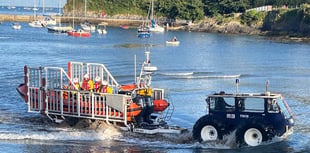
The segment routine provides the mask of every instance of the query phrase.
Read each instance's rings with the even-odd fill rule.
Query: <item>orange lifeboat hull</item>
[[[165,100],[162,99],[158,100],[154,100],[153,105],[153,111],[156,112],[163,111],[167,108],[169,107],[169,103]]]

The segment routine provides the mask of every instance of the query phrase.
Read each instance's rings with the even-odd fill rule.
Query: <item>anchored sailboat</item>
[[[91,35],[89,31],[85,31],[81,29],[77,30],[75,30],[69,31],[68,34],[69,36],[80,37],[90,37]],[[74,0],[73,1],[73,20],[72,18],[73,22],[73,29],[74,29],[74,3],[75,5]]]
[[[151,25],[148,26],[148,27],[151,32],[164,32],[165,30],[164,28],[157,24],[154,18],[154,4],[153,0],[151,0],[151,16],[150,14]]]
[[[47,27],[48,31],[48,32],[55,33],[66,33],[70,31],[71,31],[75,30],[70,26],[62,26],[61,23],[61,16],[60,18],[61,14],[61,7],[62,9],[61,5],[61,1],[59,0],[59,22],[58,26],[51,26]]]

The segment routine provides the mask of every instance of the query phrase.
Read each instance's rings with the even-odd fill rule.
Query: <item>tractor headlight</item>
[[[291,117],[288,121],[290,125],[294,125],[294,119],[292,118]]]

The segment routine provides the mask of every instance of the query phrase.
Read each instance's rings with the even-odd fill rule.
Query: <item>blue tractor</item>
[[[193,138],[200,142],[211,141],[215,141],[223,139],[223,136],[233,133],[235,130],[236,142],[239,146],[249,145],[247,146],[256,146],[261,144],[262,142],[270,140],[275,136],[284,137],[291,133],[292,133],[294,122],[294,116],[287,103],[284,99],[281,94],[272,93],[268,92],[264,93],[238,93],[230,94],[223,92],[210,94],[206,99],[207,105],[207,114],[201,117],[195,124],[193,128]]]

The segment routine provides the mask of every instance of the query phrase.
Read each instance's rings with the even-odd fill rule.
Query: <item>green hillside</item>
[[[221,26],[229,25],[229,21],[234,23],[238,22],[242,25],[258,29],[264,31],[268,31],[272,34],[308,36],[310,35],[310,5],[304,4],[305,3],[310,4],[310,0],[224,0],[220,1],[216,0],[168,0],[154,0],[154,15],[157,17],[165,17],[169,19],[183,19],[192,21],[197,23],[207,19],[204,17],[212,18]],[[123,16],[142,16],[146,17],[151,5],[151,0],[87,0],[87,15],[96,16],[100,16],[103,11],[108,16],[122,15]],[[85,0],[74,0],[75,2],[74,6],[76,15],[84,16],[84,5]],[[254,10],[250,11],[245,10],[265,5],[269,5],[272,6],[273,10],[268,12],[259,12]],[[68,1],[65,7],[65,14],[70,15],[73,8],[73,0],[68,0]]]

